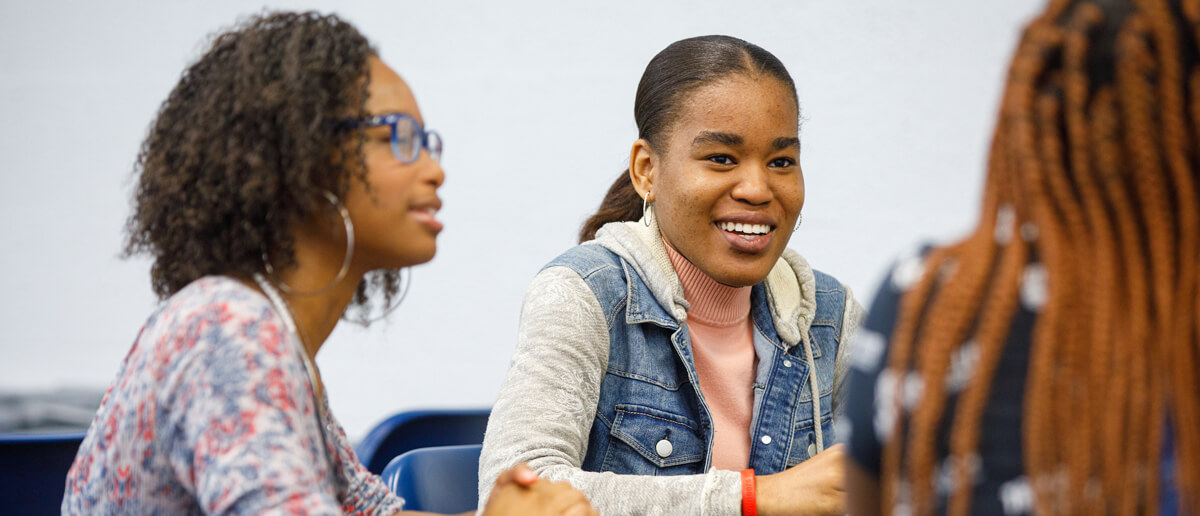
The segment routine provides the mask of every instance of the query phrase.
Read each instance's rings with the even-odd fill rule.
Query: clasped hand
[[[505,472],[498,478],[483,511],[483,516],[536,515],[599,516],[582,493],[566,482],[553,482],[539,478],[526,464],[519,464]]]

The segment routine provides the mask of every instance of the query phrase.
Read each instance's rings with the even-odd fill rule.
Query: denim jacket
[[[688,304],[655,225],[637,223],[606,224],[595,240],[573,248],[549,263],[536,277],[525,299],[517,351],[489,422],[480,467],[481,501],[498,474],[516,462],[526,462],[545,478],[569,481],[584,492],[602,514],[669,513],[740,514],[740,481],[736,472],[711,470],[713,436],[711,416],[700,390],[686,325]],[[847,367],[845,343],[862,313],[847,287],[828,275],[812,270],[800,255],[788,249],[764,281],[751,289],[751,313],[758,364],[751,432],[750,467],[760,474],[776,473],[803,461],[836,442],[832,422],[838,407],[838,392]]]
[[[597,297],[609,324],[609,360],[583,466],[583,470],[632,474],[667,475],[699,474],[708,470],[712,459],[713,423],[700,389],[685,320],[676,319],[657,301],[643,279],[619,255],[600,245],[581,245],[553,260],[547,267],[564,266],[578,273]],[[776,473],[807,459],[835,441],[832,420],[834,373],[847,290],[831,276],[813,270],[816,287],[816,312],[808,331],[808,342],[790,346],[781,343],[768,307],[765,286],[759,284],[751,290],[751,311],[760,366],[755,384],[755,400],[750,467],[760,474]],[[810,373],[814,373],[820,396],[816,406],[813,401]],[[817,442],[814,412],[820,412],[821,445]],[[807,358],[806,344],[811,344],[812,360]]]

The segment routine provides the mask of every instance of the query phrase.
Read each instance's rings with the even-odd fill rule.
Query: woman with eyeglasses
[[[150,254],[153,291],[165,300],[143,326],[106,396],[67,476],[63,514],[393,514],[404,504],[359,463],[329,408],[314,358],[340,319],[347,316],[364,323],[387,314],[400,298],[399,269],[433,259],[440,230],[441,139],[426,129],[411,89],[378,56],[358,30],[335,16],[275,13],[255,17],[216,37],[206,53],[188,68],[159,111],[137,160],[138,181],[128,228],[127,254]],[[586,498],[568,486],[540,480],[525,467],[506,470],[484,512],[488,514],[591,514]]]
[[[676,41],[650,60],[637,89],[634,113],[640,135],[630,152],[630,168],[614,182],[597,213],[584,224],[579,244],[548,264],[531,282],[522,311],[516,354],[490,418],[481,459],[481,494],[485,497],[502,470],[524,461],[545,477],[571,481],[605,514],[844,514],[842,447],[836,443],[831,417],[840,410],[840,386],[846,370],[846,342],[862,311],[847,287],[786,247],[800,223],[805,191],[800,164],[799,107],[794,83],[783,64],[767,50],[733,37],[709,36]]]

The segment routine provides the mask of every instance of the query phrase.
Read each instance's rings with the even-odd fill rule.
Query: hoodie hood
[[[597,233],[593,242],[615,253],[629,263],[643,279],[658,303],[678,321],[685,321],[690,306],[684,297],[683,287],[665,249],[656,219],[651,216],[649,226],[644,220],[633,222],[615,222],[604,225]],[[787,248],[764,280],[768,303],[776,331],[783,345],[788,348],[800,344],[802,335],[806,335],[815,313],[815,277],[807,261],[794,250]]]

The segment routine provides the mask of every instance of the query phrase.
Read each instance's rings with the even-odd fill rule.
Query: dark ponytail
[[[743,40],[728,36],[715,35],[690,38],[674,42],[656,55],[647,66],[639,83],[635,99],[635,119],[641,139],[647,140],[652,148],[659,148],[673,124],[685,97],[694,90],[735,73],[762,74],[778,79],[787,85],[798,105],[794,82],[781,62],[768,51]],[[598,229],[609,222],[636,221],[642,216],[642,199],[633,186],[628,169],[616,179],[606,194],[599,209],[582,225],[579,242],[593,239]]]

